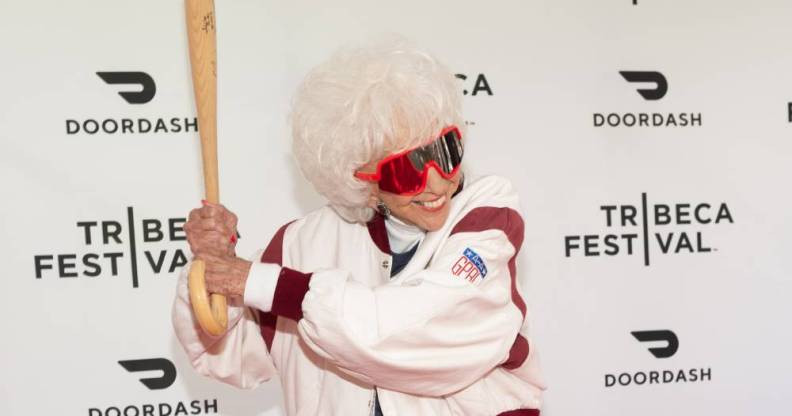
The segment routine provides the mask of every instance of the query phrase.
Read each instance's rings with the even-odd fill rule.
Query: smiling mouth
[[[448,198],[444,195],[432,201],[412,201],[412,203],[417,205],[425,210],[431,211],[435,211],[441,208],[445,203]]]

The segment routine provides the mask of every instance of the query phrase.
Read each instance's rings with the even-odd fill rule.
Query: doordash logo
[[[700,367],[661,369],[618,371],[605,374],[605,388],[652,385],[700,383],[712,380],[711,366],[700,366]],[[673,357],[679,350],[679,339],[674,331],[667,329],[653,330],[630,331],[631,335],[641,343],[660,343],[648,347],[648,351],[657,359],[664,359]]]
[[[638,88],[637,91],[645,100],[658,100],[664,97],[668,89],[668,84],[666,78],[662,73],[655,71],[618,71],[626,81],[633,83],[651,83],[655,84],[655,88],[651,89],[643,88]]]
[[[166,416],[189,415],[210,415],[219,414],[219,404],[217,398],[204,398],[202,399],[190,399],[165,402],[157,402],[122,404],[105,403],[98,406],[88,408],[88,416]],[[153,377],[140,378],[139,381],[150,390],[161,390],[166,389],[174,384],[177,374],[175,365],[168,358],[149,358],[145,359],[122,360],[117,362],[130,373],[147,372],[160,372]],[[153,397],[163,398],[161,395],[152,393]]]
[[[148,377],[139,379],[139,381],[151,390],[159,390],[168,388],[174,383],[177,374],[175,366],[170,360],[163,358],[152,358],[148,359],[124,360],[118,362],[123,368],[132,373],[155,371],[160,371],[161,375],[157,377]]]
[[[702,127],[702,113],[697,111],[666,111],[660,112],[657,104],[643,103],[645,104],[636,104],[633,110],[624,112],[604,111],[593,113],[593,127],[661,127],[665,128],[690,127]],[[635,90],[646,102],[656,102],[664,98],[668,92],[669,86],[668,80],[664,74],[658,71],[619,70],[618,72],[624,80],[631,84],[640,84]]]
[[[121,84],[138,85],[141,90],[132,92],[128,91],[122,91],[118,93],[124,100],[130,104],[144,104],[149,102],[154,98],[156,91],[156,85],[153,78],[148,74],[144,72],[107,72],[101,71],[96,73],[102,80],[111,85]]]
[[[157,86],[153,77],[146,72],[138,71],[98,71],[94,72],[104,83],[117,88],[102,86],[105,96],[109,97],[100,103],[96,103],[88,109],[70,108],[69,112],[76,112],[70,117],[65,119],[66,136],[98,135],[99,136],[180,133],[193,133],[198,131],[197,118],[191,115],[183,116],[172,113],[167,107],[146,105],[154,99],[157,91]],[[128,104],[134,105],[131,107],[119,107],[118,98],[112,98],[111,92],[118,89],[117,94]],[[110,108],[118,109],[114,113],[97,114],[93,112],[98,109],[103,113]],[[92,83],[102,85],[91,76]],[[99,88],[94,84],[94,89]]]
[[[667,358],[672,356],[677,352],[679,345],[678,339],[675,333],[669,330],[652,330],[650,331],[634,331],[630,333],[640,342],[656,342],[661,341],[666,343],[666,347],[652,347],[648,348],[649,352],[657,358]]]

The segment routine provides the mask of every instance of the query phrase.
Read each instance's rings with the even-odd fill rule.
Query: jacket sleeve
[[[244,307],[239,299],[228,299],[229,322],[227,331],[216,338],[205,333],[195,319],[190,302],[188,287],[188,276],[191,262],[182,269],[179,279],[176,296],[172,310],[172,321],[177,338],[185,351],[192,365],[198,373],[244,389],[253,389],[277,373],[262,335],[257,311]]]
[[[517,343],[525,309],[515,286],[514,259],[523,239],[523,223],[518,213],[510,208],[486,208],[484,212],[472,212],[456,225],[447,240],[427,268],[400,281],[375,288],[369,288],[352,280],[349,272],[334,269],[317,271],[308,275],[284,268],[275,290],[273,313],[299,320],[299,333],[310,348],[356,378],[378,386],[411,394],[430,396],[447,395],[468,386],[496,367],[515,359],[513,348]]]

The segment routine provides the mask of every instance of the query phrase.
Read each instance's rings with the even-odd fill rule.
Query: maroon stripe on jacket
[[[529,345],[527,339],[518,333],[510,349],[508,358],[501,365],[505,368],[510,370],[518,368],[522,365],[527,358],[529,350]]]
[[[516,409],[518,410],[513,410],[501,413],[496,416],[540,416],[540,409]]]
[[[282,266],[282,258],[283,240],[285,232],[290,222],[281,227],[275,234],[260,258],[260,262],[265,263],[274,263]],[[259,311],[259,324],[261,329],[261,333],[269,350],[271,349],[277,325],[277,316],[270,312],[265,312]]]
[[[502,230],[515,249],[514,255],[509,259],[508,264],[511,280],[511,295],[512,301],[525,318],[526,312],[526,305],[517,288],[516,259],[524,238],[524,223],[518,212],[510,208],[484,207],[479,207],[472,210],[460,221],[453,228],[450,235],[463,232],[479,232],[493,229]],[[509,370],[520,367],[528,357],[529,347],[527,340],[518,333],[511,347],[508,358],[502,365]]]
[[[275,290],[272,307],[272,313],[276,315],[292,319],[298,322],[303,316],[301,303],[309,289],[309,284],[312,273],[305,274],[287,267],[282,267]]]
[[[273,297],[272,308],[271,312],[260,312],[260,324],[262,328],[262,333],[269,348],[274,337],[278,315],[298,321],[302,318],[302,301],[309,288],[310,275],[286,267],[282,267],[278,279]],[[282,264],[283,238],[289,223],[280,228],[261,257],[261,262]]]

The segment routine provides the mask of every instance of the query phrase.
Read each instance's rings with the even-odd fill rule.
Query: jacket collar
[[[386,254],[391,254],[390,246],[385,223],[385,218],[378,212],[376,212],[373,218],[366,224],[368,229],[369,234],[372,240],[379,249],[381,251]]]

